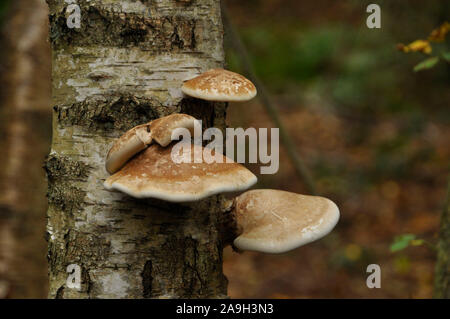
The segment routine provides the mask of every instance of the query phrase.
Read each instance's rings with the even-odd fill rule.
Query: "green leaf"
[[[446,52],[442,53],[443,58],[448,62],[450,62],[450,52]]]
[[[394,242],[391,244],[390,249],[391,252],[396,252],[404,249],[408,247],[411,241],[415,240],[416,239],[416,235],[412,234],[406,234],[399,236],[395,237]]]
[[[429,69],[435,66],[439,61],[439,57],[430,57],[432,58],[428,58],[418,64],[414,67],[414,72],[417,72],[422,70]]]

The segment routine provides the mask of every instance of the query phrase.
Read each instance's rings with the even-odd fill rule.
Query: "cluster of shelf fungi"
[[[187,162],[175,163],[172,159],[172,131],[178,128],[183,128],[193,131],[196,118],[186,114],[173,114],[135,127],[125,133],[114,143],[106,158],[106,169],[112,175],[103,183],[107,190],[117,190],[136,198],[155,198],[172,202],[184,202],[197,201],[215,194],[247,190],[257,182],[257,177],[244,166],[224,157],[222,163],[215,162],[209,163],[196,163],[192,160]],[[330,200],[323,197],[303,195],[280,190],[264,189],[248,190],[228,202],[224,210],[230,217],[236,234],[232,240],[233,247],[241,251],[257,251],[267,253],[282,253],[304,245],[327,235],[337,223],[339,218],[339,208]],[[227,102],[247,101],[256,96],[256,89],[252,82],[240,75],[223,69],[213,69],[183,83],[181,90],[186,95],[203,100]],[[191,143],[191,155],[204,150],[202,146]]]

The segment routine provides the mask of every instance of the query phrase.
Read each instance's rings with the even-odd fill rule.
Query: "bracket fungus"
[[[148,123],[136,126],[125,133],[114,143],[107,155],[105,166],[107,171],[111,174],[116,172],[131,158],[136,154],[145,149],[154,141],[163,146],[167,146],[171,141],[171,135],[173,130],[177,128],[185,128],[192,131],[194,127],[195,118],[186,114],[174,114],[157,119]]]
[[[257,93],[256,88],[253,83],[242,75],[223,69],[211,69],[194,78],[188,80],[183,83],[182,92],[187,95],[196,98],[210,101],[227,102],[238,102],[247,101],[255,97]]]
[[[235,198],[231,213],[232,223],[236,233],[233,246],[239,250],[256,251],[267,253],[283,253],[309,243],[325,236],[334,228],[338,221],[340,215],[339,210],[335,203],[328,199],[323,197],[302,195],[280,190],[260,189],[248,191]]]
[[[155,198],[173,202],[188,202],[200,200],[212,195],[227,192],[243,191],[255,184],[257,180],[256,176],[243,166],[220,154],[215,154],[212,149],[210,153],[216,161],[196,160],[196,154],[205,154],[205,148],[200,145],[183,142],[182,147],[178,149],[178,144],[171,144],[172,131],[177,128],[186,128],[193,131],[196,119],[186,114],[173,114],[136,127],[125,133],[113,146],[108,154],[106,166],[109,172],[115,172],[103,183],[107,190],[118,190],[136,198]],[[334,228],[339,219],[340,213],[335,203],[324,197],[302,195],[279,190],[261,189],[247,191],[226,204],[223,210],[224,221],[222,233],[225,242],[233,243],[233,247],[239,250],[247,250],[268,253],[283,253],[309,243],[325,236]]]
[[[172,202],[186,202],[199,200],[218,193],[246,190],[257,182],[256,176],[243,166],[223,157],[223,163],[194,163],[193,158],[188,162],[175,163],[172,158],[172,145],[168,147],[153,144],[128,162],[121,170],[108,178],[103,185],[109,190],[118,190],[136,198],[156,198]],[[203,152],[204,147],[193,144],[188,144],[191,148],[190,156],[194,156],[195,152]]]
[[[160,118],[155,120],[150,123],[151,127],[151,133],[153,140],[157,142],[161,146],[165,147],[171,143],[172,141],[171,137],[172,131],[178,128],[184,128],[188,129],[193,134],[196,119],[190,115],[184,114],[173,114],[168,116]]]

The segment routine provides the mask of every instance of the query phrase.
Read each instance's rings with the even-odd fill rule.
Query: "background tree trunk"
[[[441,217],[441,222],[438,246],[437,247],[437,261],[436,266],[435,277],[434,298],[446,299],[450,299],[450,180],[449,178],[446,200],[444,204],[443,211]]]
[[[48,218],[50,298],[92,298],[225,297],[227,281],[222,272],[222,248],[218,228],[221,197],[216,196],[197,203],[177,205],[155,200],[136,200],[119,193],[107,192],[102,184],[108,175],[104,167],[105,156],[114,139],[133,126],[176,112],[185,112],[203,120],[205,125],[224,128],[226,104],[201,102],[183,99],[180,88],[183,79],[213,67],[222,67],[224,59],[222,44],[223,35],[219,0],[176,1],[172,0],[112,1],[105,0],[77,1],[81,8],[81,29],[69,29],[66,25],[65,3],[61,0],[47,0],[50,9],[51,41],[53,52],[53,135],[52,148],[46,164],[49,184],[48,197],[49,203]],[[76,264],[82,268],[82,286],[80,290],[68,288],[66,266]]]
[[[46,187],[44,170],[42,166],[50,145],[51,132],[50,85],[50,47],[47,40],[48,30],[48,9],[44,0],[19,0],[11,3],[1,35],[0,84],[0,147],[2,158],[0,176],[0,298],[44,298],[47,293],[47,271],[44,251],[46,244],[43,234],[45,229],[45,214],[47,207],[45,196]]]

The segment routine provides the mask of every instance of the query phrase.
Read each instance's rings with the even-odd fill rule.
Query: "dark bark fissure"
[[[111,96],[107,99],[87,101],[74,104],[67,106],[55,106],[54,109],[59,122],[64,125],[78,125],[86,127],[94,131],[100,130],[105,131],[111,131],[118,130],[122,131],[127,130],[137,125],[145,123],[164,115],[167,110],[163,110],[162,106],[155,106],[155,102],[152,102],[151,99],[145,99],[135,98],[131,96]]]
[[[150,10],[143,14],[136,14],[120,12],[115,12],[92,6],[86,5],[81,7],[86,14],[82,15],[81,29],[72,29],[67,26],[66,18],[58,14],[54,14],[50,15],[50,40],[55,48],[66,45],[81,46],[96,45],[116,47],[139,46],[141,49],[153,51],[169,50],[172,52],[179,50],[195,50],[195,37],[194,33],[195,25],[195,19],[178,16],[168,17],[151,17]]]
[[[187,98],[181,100],[179,104],[169,107],[164,106],[153,99],[122,95],[112,95],[107,98],[99,99],[94,99],[66,106],[64,105],[59,106],[55,105],[53,109],[60,125],[70,126],[75,125],[83,126],[93,131],[104,131],[102,132],[118,131],[123,132],[133,127],[176,112],[189,114],[202,121],[204,129],[216,125],[216,117],[224,119],[226,115],[226,103],[215,103]]]
[[[152,295],[152,279],[153,281],[152,272],[152,263],[150,260],[145,263],[142,273],[143,297],[146,298],[150,298]]]

